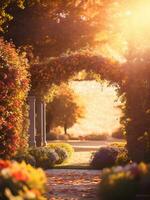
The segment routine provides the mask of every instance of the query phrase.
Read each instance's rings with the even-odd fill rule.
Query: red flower
[[[0,160],[0,170],[5,169],[3,168],[7,168],[11,166],[11,163],[8,161]]]
[[[24,173],[21,171],[16,171],[18,172],[14,172],[12,175],[13,178],[15,178],[15,180],[20,181],[24,181],[22,182],[28,181],[29,177]]]

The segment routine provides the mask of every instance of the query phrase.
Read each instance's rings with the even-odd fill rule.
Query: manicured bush
[[[55,147],[55,152],[58,154],[59,158],[57,162],[55,163],[57,164],[61,164],[68,159],[68,155],[67,151],[63,148],[57,147],[56,149]]]
[[[18,152],[17,155],[14,156],[16,157],[12,158],[18,162],[20,162],[24,161],[24,162],[33,166],[36,166],[36,161],[34,157],[35,156],[32,156],[27,150],[23,152]]]
[[[126,150],[125,145],[124,143],[118,144],[119,143],[114,143],[110,146],[100,148],[97,152],[93,154],[91,162],[91,167],[98,169],[104,169],[102,168],[112,167],[114,165],[124,165],[129,163],[130,161],[130,157],[129,159],[127,148]]]
[[[102,173],[101,178],[102,178],[101,182],[99,186],[99,199],[102,200],[135,200],[137,195],[149,195],[150,193],[149,186],[150,188],[150,165],[147,165],[143,163],[137,164],[132,163],[134,164],[127,165],[124,167],[115,167],[110,169],[106,169],[102,171]]]
[[[98,169],[102,169],[106,167],[110,167],[114,165],[118,154],[119,153],[119,149],[118,148],[108,147],[103,147],[101,148],[93,155],[91,163],[91,167]]]
[[[27,165],[24,163],[20,163],[1,160],[0,161],[0,199],[3,200],[11,200],[15,199],[26,200],[45,200],[47,199],[42,196],[45,192],[46,178],[44,172],[40,169],[35,169],[29,165]]]
[[[15,160],[19,162],[20,162],[24,161],[25,163],[30,164],[33,166],[40,167],[46,169],[54,167],[57,164],[61,164],[66,161],[69,157],[69,156],[66,150],[63,148],[55,146],[52,147],[54,148],[46,147],[41,147],[31,148],[24,151],[20,151],[12,158]]]
[[[69,157],[70,158],[74,152],[74,148],[72,147],[73,146],[67,143],[51,143],[49,144],[48,145],[49,148],[54,149],[58,147],[65,149]]]
[[[59,157],[55,150],[44,147],[39,147],[35,148],[30,149],[30,151],[29,151],[31,155],[35,158],[36,162],[36,167],[41,167],[45,169],[51,168],[56,164],[59,159]]]
[[[25,119],[24,116],[23,111],[25,107],[26,99],[29,88],[29,84],[28,65],[26,60],[23,55],[19,55],[19,51],[18,53],[13,45],[3,41],[3,39],[0,39],[0,158],[8,158],[13,156],[20,147],[23,148],[27,145],[27,136],[24,135],[24,130],[23,123]],[[27,135],[27,130],[26,133]]]

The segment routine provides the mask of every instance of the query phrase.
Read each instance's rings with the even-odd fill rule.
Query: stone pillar
[[[29,118],[30,122],[29,129],[29,146],[35,147],[36,146],[36,142],[35,138],[36,134],[36,123],[35,116],[36,118],[35,107],[35,102],[36,100],[34,96],[29,96],[28,100],[29,106]]]
[[[43,102],[43,146],[46,146],[47,145],[46,134],[46,104],[47,103]]]
[[[43,146],[43,102],[41,100],[37,100],[36,108],[37,116],[36,123],[37,121],[37,131],[36,142],[37,146]]]

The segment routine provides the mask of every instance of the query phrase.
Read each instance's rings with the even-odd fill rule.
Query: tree
[[[84,107],[81,103],[79,98],[70,87],[66,84],[62,84],[59,88],[52,102],[48,104],[47,109],[47,124],[51,123],[53,127],[55,127],[60,126],[64,128],[64,133],[67,134],[67,129],[73,126],[78,120],[80,118],[84,117],[84,113],[85,113]]]
[[[24,46],[31,47],[35,56],[39,56],[41,59],[46,58],[52,56],[58,56],[68,50],[78,50],[81,48],[94,47],[97,45],[104,44],[107,40],[103,33],[108,32],[110,36],[111,31],[108,27],[112,26],[112,16],[115,14],[111,12],[114,5],[115,0],[105,0],[91,1],[87,0],[83,1],[78,0],[54,1],[45,0],[43,1],[28,1],[26,0],[24,6],[25,4],[25,9],[21,10],[19,9],[11,9],[12,14],[15,18],[8,24],[8,32],[4,35],[7,40],[12,40],[16,46]]]
[[[9,11],[12,8],[10,7],[14,7],[14,6],[19,8],[23,8],[23,6],[24,0],[2,0],[0,3],[0,31],[4,31],[4,28],[7,22],[8,23],[11,19],[12,21],[13,16],[11,15]]]

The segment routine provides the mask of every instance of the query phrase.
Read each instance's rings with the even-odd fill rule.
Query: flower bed
[[[147,165],[143,163],[137,164],[132,163],[134,164],[127,165],[124,167],[114,167],[110,169],[104,169],[102,172],[102,177],[101,175],[102,180],[99,186],[99,199],[102,200],[136,200],[134,199],[139,198],[142,196],[149,196],[150,198],[150,189],[149,191],[150,185],[150,165]]]
[[[0,199],[5,200],[19,199],[20,200],[44,200],[43,194],[45,193],[46,178],[44,172],[40,169],[35,169],[29,165],[27,165],[24,163],[18,164],[20,163],[1,160],[0,161]]]

